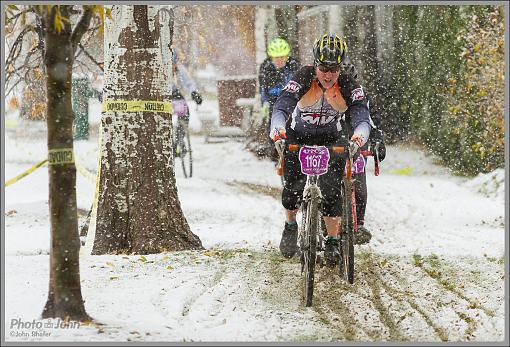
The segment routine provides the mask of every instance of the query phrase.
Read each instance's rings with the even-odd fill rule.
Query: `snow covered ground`
[[[318,270],[313,308],[305,308],[302,301],[302,279],[298,259],[284,260],[277,251],[283,222],[279,179],[271,162],[258,159],[244,149],[244,144],[234,139],[206,144],[203,136],[196,135],[191,138],[194,149],[194,178],[185,179],[179,167],[176,172],[179,194],[185,214],[193,232],[199,236],[207,250],[157,254],[144,257],[133,255],[84,256],[80,261],[82,288],[86,309],[96,321],[78,328],[20,328],[15,322],[52,322],[39,319],[47,297],[49,265],[49,234],[47,165],[5,189],[5,328],[7,341],[318,341],[503,341],[505,337],[505,211],[503,170],[471,179],[453,176],[416,148],[389,145],[387,159],[381,164],[381,176],[375,177],[370,163],[368,176],[369,198],[366,221],[374,236],[370,244],[356,248],[356,277],[354,285],[344,284],[335,273],[324,268]],[[46,154],[45,124],[31,124],[29,129],[19,122],[5,131],[5,179],[9,179],[43,159]],[[92,136],[90,140],[74,142],[77,163],[94,174],[97,166],[97,136]],[[90,176],[78,174],[77,194],[81,225],[92,203],[94,183]],[[199,130],[198,118],[192,116],[191,129]],[[98,116],[98,108],[93,105],[92,123]],[[214,103],[203,105],[216,113]]]

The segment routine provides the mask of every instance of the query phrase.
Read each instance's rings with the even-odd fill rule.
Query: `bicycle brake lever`
[[[282,139],[278,139],[280,140],[275,141],[275,147],[281,158],[282,155],[283,157],[283,152],[285,144],[285,141]]]
[[[359,149],[360,147],[353,141],[349,141],[349,157],[354,158],[354,156]]]
[[[283,153],[285,145],[285,141],[283,139],[279,139],[274,143],[275,145],[275,147],[278,153],[278,159],[277,172],[278,176],[282,176],[283,172]]]

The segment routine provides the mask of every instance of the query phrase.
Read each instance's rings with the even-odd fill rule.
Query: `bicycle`
[[[312,305],[315,270],[316,263],[320,263],[322,258],[318,253],[324,251],[325,240],[325,236],[322,232],[322,203],[323,199],[319,184],[320,176],[327,172],[331,152],[342,154],[346,151],[346,147],[328,146],[308,146],[293,144],[289,144],[287,147],[289,151],[295,151],[299,150],[299,157],[302,173],[306,175],[306,181],[303,193],[303,198],[301,206],[302,220],[302,226],[299,231],[298,240],[301,256],[301,273],[304,274],[304,294],[305,306],[309,307]],[[280,155],[279,169],[278,172],[281,176],[283,169],[283,151],[285,147],[285,140],[279,140],[274,143]]]
[[[346,170],[341,185],[342,207],[342,232],[340,236],[340,253],[341,257],[339,267],[339,275],[348,283],[353,284],[354,280],[354,236],[358,231],[356,211],[355,180],[353,177],[354,155],[349,149],[349,155],[346,161]],[[378,142],[373,150],[361,150],[359,153],[365,157],[373,156],[375,163],[374,170],[377,177],[379,174],[379,165]]]
[[[172,104],[173,114],[177,116],[177,125],[174,138],[174,157],[179,157],[181,160],[182,167],[185,178],[192,177],[193,171],[193,165],[192,150],[189,131],[189,108],[184,98],[180,99],[173,99]]]
[[[341,193],[343,210],[342,215],[342,232],[340,236],[340,250],[341,258],[339,262],[340,277],[352,285],[354,278],[354,233],[357,232],[355,191],[353,173],[353,162],[357,149],[350,145],[346,147],[336,146],[302,146],[295,144],[288,144],[289,151],[299,151],[299,158],[301,165],[301,171],[308,177],[303,192],[303,201],[301,205],[302,221],[302,227],[299,231],[298,238],[299,247],[301,252],[301,271],[304,275],[304,294],[305,306],[310,307],[313,301],[313,291],[315,271],[315,265],[321,263],[322,257],[318,253],[323,252],[327,233],[322,222],[322,194],[318,183],[321,175],[327,172],[330,155],[330,151],[340,154],[346,155],[346,171],[341,184]],[[285,146],[285,140],[277,140],[275,145],[280,156],[277,173],[283,177],[283,153]],[[379,174],[377,145],[374,153],[370,150],[359,152],[365,156],[374,156],[376,161],[376,175]]]

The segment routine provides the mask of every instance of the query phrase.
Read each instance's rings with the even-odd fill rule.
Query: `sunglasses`
[[[319,65],[317,66],[320,71],[324,73],[331,72],[336,73],[340,70],[340,66],[333,66]]]

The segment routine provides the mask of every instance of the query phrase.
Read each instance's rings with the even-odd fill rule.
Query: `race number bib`
[[[303,174],[310,175],[321,175],[325,174],[328,170],[328,165],[330,157],[329,151],[326,147],[322,146],[318,147],[305,147],[300,148],[299,154],[299,158],[301,165],[301,170]]]
[[[352,174],[357,174],[365,172],[365,167],[366,163],[364,158],[363,155],[359,155],[355,162],[354,160],[352,170]]]
[[[173,115],[175,115],[179,117],[188,115],[188,107],[186,102],[185,99],[180,99],[176,100],[172,100],[172,105]]]

